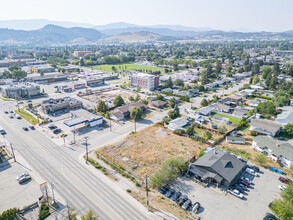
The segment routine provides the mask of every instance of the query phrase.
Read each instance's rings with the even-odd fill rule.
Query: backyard
[[[237,126],[240,122],[242,120],[231,116],[228,116],[224,114],[218,113],[215,114],[215,115],[227,118],[229,118],[231,123],[237,124]]]

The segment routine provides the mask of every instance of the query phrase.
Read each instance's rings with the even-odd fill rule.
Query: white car
[[[252,175],[256,176],[257,175],[253,169],[247,168],[246,168],[245,172],[246,172]]]
[[[284,190],[287,188],[285,185],[279,185],[279,189]]]
[[[244,181],[249,183],[250,184],[253,182],[249,179],[245,177],[241,177],[240,179]]]
[[[16,177],[17,182],[18,181],[22,178],[30,175],[26,172],[25,172],[21,174]]]
[[[238,191],[239,190],[233,189],[235,190],[227,190],[228,192],[237,197],[241,199],[243,198],[243,194]]]

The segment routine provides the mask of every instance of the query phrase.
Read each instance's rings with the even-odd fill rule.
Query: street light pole
[[[85,137],[86,145],[86,164],[88,161],[88,146],[87,142],[88,140],[88,136]]]
[[[12,152],[13,158],[14,158],[14,162],[16,162],[16,160],[13,147],[12,148],[12,144],[10,144]]]

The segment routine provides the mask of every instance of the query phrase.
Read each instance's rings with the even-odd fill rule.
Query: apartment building
[[[151,75],[152,74],[140,73],[133,73],[135,74],[131,74],[130,78],[132,86],[139,86],[145,89],[152,90],[153,90],[159,87],[159,76]]]

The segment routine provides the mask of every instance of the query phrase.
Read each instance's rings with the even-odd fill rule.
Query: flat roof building
[[[93,127],[99,125],[100,125],[103,123],[103,119],[104,119],[102,116],[91,113],[83,109],[79,109],[81,110],[76,110],[72,112],[71,111],[72,117],[72,119],[66,121],[63,123],[69,127],[73,127],[81,124],[85,124],[87,126]]]
[[[40,86],[34,83],[31,83],[26,82],[22,83],[13,83],[8,85],[4,85],[0,86],[0,91],[2,95],[2,96],[6,97],[15,98],[28,98],[36,96],[40,94]]]
[[[139,86],[145,89],[152,90],[153,90],[159,87],[159,76],[151,75],[152,74],[140,73],[132,73],[130,77],[131,85],[135,86]]]
[[[69,97],[63,97],[65,98],[52,99],[44,100],[41,105],[42,111],[48,114],[54,114],[57,112],[67,112],[70,110],[81,108],[83,107],[83,103],[80,101],[76,99]]]

